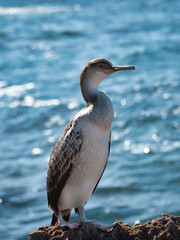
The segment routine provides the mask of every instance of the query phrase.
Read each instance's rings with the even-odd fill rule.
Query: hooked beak
[[[113,66],[113,70],[116,72],[117,71],[130,70],[135,70],[135,67],[133,66]]]

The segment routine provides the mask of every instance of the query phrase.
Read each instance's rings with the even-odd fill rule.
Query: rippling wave
[[[180,215],[179,203],[180,193],[179,187],[180,181],[180,94],[180,79],[179,75],[180,49],[179,13],[180,5],[179,0],[171,1],[165,0],[162,4],[155,0],[149,1],[96,1],[87,2],[83,1],[76,2],[43,1],[36,3],[36,1],[19,1],[11,2],[2,0],[0,4],[0,140],[0,165],[0,239],[27,239],[28,233],[35,230],[39,225],[46,225],[50,223],[51,214],[47,206],[46,191],[46,171],[49,157],[54,146],[67,123],[85,104],[80,92],[79,81],[80,74],[86,62],[93,58],[103,57],[118,65],[135,65],[137,71],[116,73],[103,81],[100,88],[108,94],[112,101],[115,112],[115,116],[112,126],[112,138],[110,158],[105,172],[95,193],[86,205],[87,217],[96,219],[104,223],[111,223],[116,219],[132,224],[136,221],[144,222],[159,216],[163,212],[174,215]],[[72,219],[77,217],[73,212]]]

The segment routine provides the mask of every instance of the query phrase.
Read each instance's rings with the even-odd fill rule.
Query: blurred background
[[[20,0],[12,1],[0,0],[0,7],[0,182],[0,239],[27,239],[29,233],[35,231],[38,226],[50,224],[51,214],[47,206],[46,189],[46,173],[49,157],[54,146],[66,125],[70,120],[85,104],[80,92],[79,77],[84,65],[91,59],[102,57],[108,59],[115,65],[132,65],[136,66],[136,71],[120,72],[111,76],[101,84],[100,89],[106,92],[112,101],[115,112],[115,116],[112,126],[112,134],[111,153],[107,167],[99,186],[86,206],[86,213],[89,220],[94,218],[103,223],[109,224],[118,219],[131,225],[139,221],[143,223],[157,217],[163,212],[174,215],[180,215],[180,86],[180,1],[158,0],[145,1],[137,0],[122,1],[114,0],[110,1],[94,0],[90,1],[80,0],[54,1]],[[78,218],[73,212],[72,219]]]

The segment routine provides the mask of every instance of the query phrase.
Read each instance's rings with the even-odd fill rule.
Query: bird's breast
[[[59,200],[59,205],[61,209],[65,209],[66,207],[73,208],[83,205],[88,201],[102,173],[106,164],[108,158],[109,146],[110,131],[104,131],[95,124],[85,119],[81,123],[83,139],[83,143],[77,159],[74,165],[73,170],[63,190]]]

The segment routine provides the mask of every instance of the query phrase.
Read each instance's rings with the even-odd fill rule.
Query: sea
[[[18,0],[14,1],[0,0],[0,239],[23,240],[28,239],[28,235],[40,226],[50,224],[51,214],[47,204],[46,187],[46,175],[49,158],[54,146],[68,123],[76,113],[86,106],[85,102],[81,94],[79,80],[81,71],[89,60],[97,58],[106,58],[115,65],[134,65],[137,70],[120,72],[111,75],[100,84],[99,89],[107,94],[113,103],[115,113],[112,128],[111,150],[107,167],[96,191],[85,206],[87,219],[95,219],[104,224],[111,224],[117,219],[132,226],[139,222],[144,223],[165,213],[176,216],[180,215],[180,0],[144,0],[120,0],[93,0],[89,1],[81,0]],[[72,219],[78,219],[77,215],[72,211]]]

